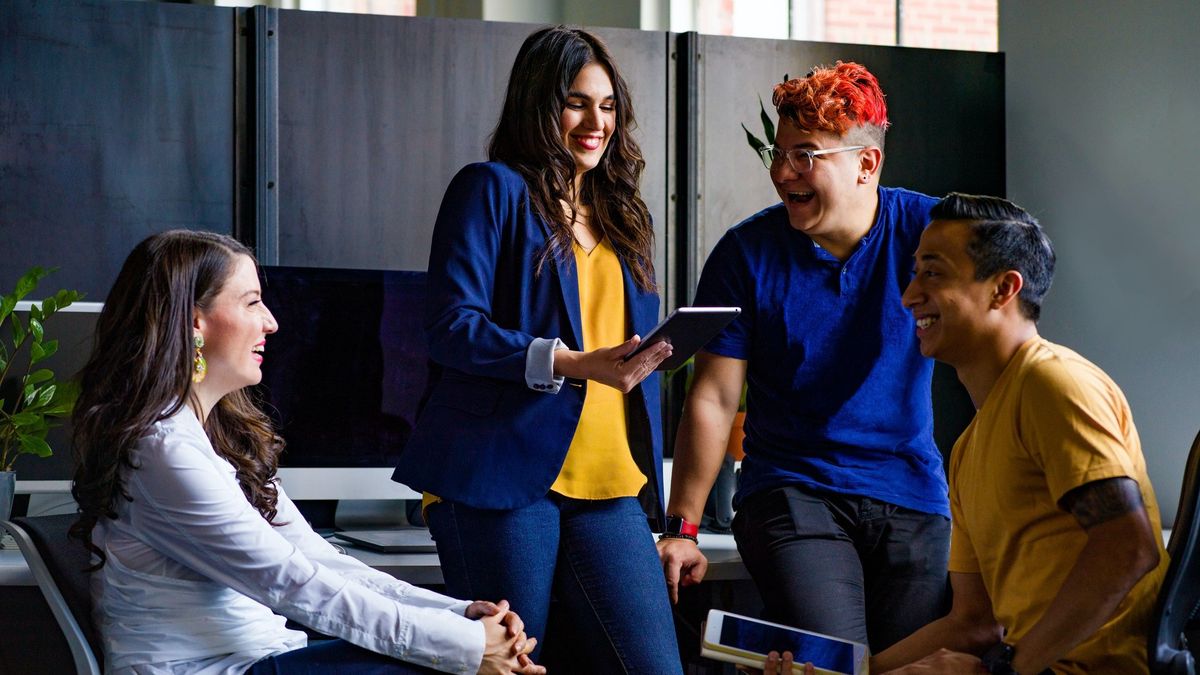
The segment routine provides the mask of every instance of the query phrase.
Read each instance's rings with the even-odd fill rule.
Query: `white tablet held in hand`
[[[657,367],[657,370],[669,370],[679,367],[698,350],[706,344],[741,313],[741,307],[680,307],[674,311],[646,335],[635,350],[625,357],[626,362],[654,344],[665,341],[672,345],[673,353]]]
[[[701,655],[708,658],[762,669],[767,653],[791,651],[794,660],[793,673],[803,675],[805,663],[811,662],[819,675],[866,675],[868,665],[868,648],[863,644],[713,609],[709,611],[703,634]]]

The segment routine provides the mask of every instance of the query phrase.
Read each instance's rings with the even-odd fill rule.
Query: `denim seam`
[[[567,564],[574,581],[580,589],[598,625],[602,627],[605,637],[622,668],[623,673],[629,673],[625,657],[612,638],[611,631],[596,609],[595,603],[588,593],[587,585],[583,583],[570,550],[564,551]]]

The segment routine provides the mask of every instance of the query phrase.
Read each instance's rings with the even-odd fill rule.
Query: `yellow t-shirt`
[[[1017,645],[1044,613],[1066,579],[1088,537],[1072,515],[1058,507],[1058,501],[1072,489],[1099,479],[1126,476],[1138,482],[1152,529],[1160,531],[1161,519],[1128,403],[1115,383],[1100,369],[1072,351],[1038,337],[1023,345],[1002,373],[980,410],[954,447],[949,470],[953,523],[949,569],[954,572],[979,573],[991,598],[996,619],[1008,630],[1006,640]],[[1136,584],[1107,623],[1052,667],[1055,673],[1133,673],[1146,671],[1146,634],[1168,559],[1159,537],[1160,564]]]
[[[619,390],[590,380],[586,385],[585,399],[579,422],[560,473],[550,489],[564,496],[579,499],[607,499],[619,497],[636,496],[647,481],[633,459],[627,435],[625,396]],[[584,350],[620,344],[627,339],[626,318],[623,278],[619,258],[605,237],[588,253],[576,242],[574,249],[577,274]]]

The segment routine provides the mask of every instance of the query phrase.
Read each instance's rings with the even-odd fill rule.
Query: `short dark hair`
[[[1011,201],[997,197],[950,193],[936,204],[930,214],[931,220],[965,220],[971,234],[966,250],[976,269],[974,278],[981,280],[1007,270],[1017,270],[1025,282],[1018,296],[1020,309],[1025,317],[1035,322],[1039,319],[1042,302],[1052,283],[1056,258],[1053,246],[1036,218]]]

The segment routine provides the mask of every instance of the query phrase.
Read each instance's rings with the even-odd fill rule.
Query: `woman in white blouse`
[[[287,672],[390,673],[545,673],[527,657],[537,641],[524,635],[521,619],[505,604],[461,601],[403,583],[340,553],[313,532],[274,477],[282,442],[244,388],[260,382],[266,337],[279,328],[262,301],[256,264],[248,248],[225,235],[180,230],[153,235],[137,246],[126,261],[99,317],[92,356],[81,374],[81,391],[73,417],[78,464],[73,490],[82,515],[71,531],[93,554],[92,590],[95,618],[102,637],[106,672],[235,674]],[[339,639],[307,647],[305,634],[285,628],[285,617]]]

